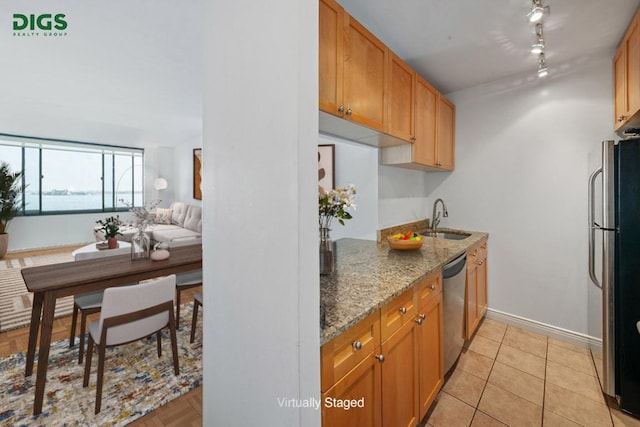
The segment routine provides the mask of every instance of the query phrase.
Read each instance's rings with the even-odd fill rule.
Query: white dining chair
[[[88,387],[94,344],[98,350],[98,363],[96,393],[95,413],[100,413],[104,373],[105,355],[106,347],[110,347],[135,342],[152,335],[156,335],[158,357],[161,357],[161,330],[168,326],[170,333],[174,372],[175,376],[179,376],[179,367],[176,333],[173,308],[176,278],[174,274],[131,286],[108,288],[104,291],[100,321],[89,324],[89,338],[83,382],[83,387]]]
[[[79,349],[78,364],[82,364],[83,360],[86,325],[86,320],[88,315],[99,312],[101,308],[103,295],[103,290],[92,292],[74,296],[74,303],[72,315],[72,322],[70,332],[69,347],[73,347],[75,342],[75,336],[78,314],[80,313],[81,317],[79,341]],[[79,261],[104,257],[128,254],[130,253],[130,244],[127,242],[119,242],[119,247],[114,249],[100,250],[96,249],[95,244],[87,245],[74,251],[72,254],[75,261]]]
[[[180,317],[181,299],[182,292],[195,287],[202,286],[203,282],[203,276],[202,269],[185,272],[176,274],[176,310],[175,314],[176,322],[176,328],[179,328]],[[194,250],[201,250],[201,238],[189,236],[190,237],[176,238],[164,243],[168,244],[169,250],[176,247],[193,246]]]

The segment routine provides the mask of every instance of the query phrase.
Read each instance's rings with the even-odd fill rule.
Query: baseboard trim
[[[543,323],[497,310],[489,308],[486,313],[487,318],[505,323],[517,327],[562,341],[570,343],[580,347],[591,349],[593,351],[601,351],[602,347],[602,343],[601,339],[561,328]]]

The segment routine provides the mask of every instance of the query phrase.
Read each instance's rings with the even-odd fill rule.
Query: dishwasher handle
[[[444,279],[450,278],[458,274],[466,265],[466,252],[453,260],[445,265],[444,265],[442,270],[443,278]]]

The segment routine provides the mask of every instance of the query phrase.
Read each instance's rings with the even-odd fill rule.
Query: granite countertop
[[[321,345],[336,337],[413,285],[428,274],[439,269],[445,264],[488,237],[488,233],[464,231],[471,234],[468,238],[461,240],[450,240],[423,236],[423,245],[421,249],[412,251],[399,251],[390,248],[386,240],[381,242],[353,239],[341,239],[336,242],[336,272],[320,277]]]

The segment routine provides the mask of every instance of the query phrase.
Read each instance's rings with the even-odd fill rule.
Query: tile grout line
[[[494,367],[497,360],[498,355],[508,328],[508,324],[505,329],[501,339],[499,343],[498,349],[492,363],[484,385],[474,409],[474,413],[471,420],[471,426],[476,415],[479,410],[478,408],[479,406],[487,386],[490,377]],[[474,339],[479,331],[480,327],[478,327],[478,331],[475,332]],[[495,418],[487,414],[489,416],[493,419]],[[496,420],[500,422],[502,421]],[[483,322],[484,324],[484,319]]]

